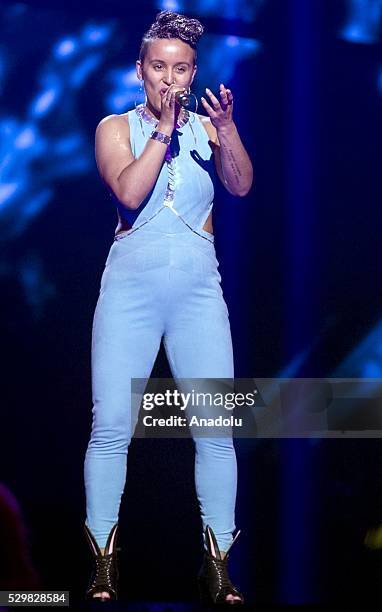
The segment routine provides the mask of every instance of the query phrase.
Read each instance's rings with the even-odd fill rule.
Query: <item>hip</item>
[[[120,267],[143,272],[148,269],[174,266],[178,268],[191,271],[195,268],[201,268],[206,272],[219,266],[216,256],[214,243],[187,228],[182,232],[170,233],[164,232],[145,226],[134,232],[114,241],[109,251],[105,267]]]

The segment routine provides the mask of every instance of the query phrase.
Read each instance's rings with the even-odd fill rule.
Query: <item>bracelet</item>
[[[155,131],[153,131],[150,137],[151,138],[155,140],[157,140],[167,145],[169,145],[171,142],[171,137],[161,132]]]

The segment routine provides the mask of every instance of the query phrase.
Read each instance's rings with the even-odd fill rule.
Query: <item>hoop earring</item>
[[[144,83],[143,79],[140,79],[140,85],[138,91],[136,95],[134,105],[135,103],[135,108],[136,108],[141,105],[146,105],[147,99],[146,94],[143,83]]]

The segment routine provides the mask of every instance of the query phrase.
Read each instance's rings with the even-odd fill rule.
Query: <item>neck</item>
[[[155,119],[160,120],[161,114],[161,113],[156,110],[151,104],[149,101],[150,100],[147,100],[145,108]]]
[[[139,116],[144,119],[148,123],[150,123],[155,126],[159,123],[161,116],[161,112],[156,111],[147,101],[146,104],[137,106],[136,110]],[[174,129],[180,128],[184,126],[188,122],[190,118],[190,114],[187,110],[182,107],[180,107],[174,118]]]
[[[161,113],[156,110],[149,101],[147,99],[145,107],[146,111],[156,119],[159,121],[161,117]],[[179,109],[176,114],[175,119],[175,125],[176,123],[177,125],[178,121],[183,121],[185,117],[185,113],[183,108],[179,106]]]

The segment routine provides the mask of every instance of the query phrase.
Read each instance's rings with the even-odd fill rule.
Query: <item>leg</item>
[[[164,342],[167,354],[174,378],[234,378],[232,344],[227,309],[221,292],[217,270],[213,268],[210,274],[191,274],[185,271],[176,269],[172,270],[173,280],[171,285],[178,294],[178,298],[172,300],[172,307],[167,314]],[[206,526],[210,525],[214,531],[220,549],[225,552],[232,541],[232,533],[235,529],[234,517],[237,485],[237,467],[235,450],[231,436],[210,438],[194,437],[195,449],[195,484],[203,526],[203,539]]]
[[[93,419],[91,437],[85,457],[85,481],[87,512],[86,524],[92,532],[100,548],[105,547],[106,539],[113,525],[117,522],[120,503],[126,479],[126,460],[129,443],[133,434],[137,415],[131,415],[131,378],[149,378],[159,347],[162,334],[162,326],[157,309],[153,306],[152,293],[147,292],[146,282],[151,284],[153,280],[148,273],[145,277],[132,275],[129,279],[123,278],[113,270],[108,270],[103,278],[101,293],[96,309],[93,326],[92,353]]]

